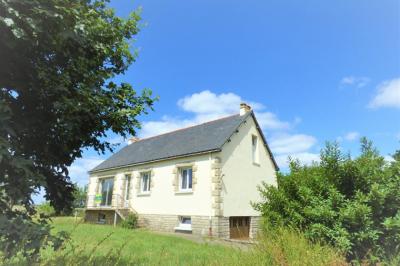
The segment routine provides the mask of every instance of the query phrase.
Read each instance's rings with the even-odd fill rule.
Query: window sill
[[[191,224],[190,226],[184,226],[180,225],[180,226],[174,228],[175,231],[181,231],[192,232]]]
[[[151,195],[151,192],[141,192],[137,194],[138,197],[149,196]]]
[[[175,192],[175,195],[182,195],[189,194],[193,194],[193,190],[190,190],[186,191],[179,191]]]

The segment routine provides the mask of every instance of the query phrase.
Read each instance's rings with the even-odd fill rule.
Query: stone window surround
[[[138,169],[135,173],[136,185],[135,183],[136,193],[137,191],[136,195],[139,196],[150,196],[152,192],[152,188],[154,187],[154,178],[155,174],[153,168],[141,168],[143,169]],[[142,177],[141,174],[143,173],[150,173],[150,190],[145,192],[142,191],[141,186],[142,180],[141,182]]]
[[[106,175],[98,176],[95,181],[96,183],[95,194],[101,193],[101,189],[100,185],[102,180],[107,179],[111,179],[111,177],[114,181],[113,193],[115,193],[115,187],[116,175],[114,175],[108,174],[110,175]]]
[[[193,194],[194,191],[197,184],[197,177],[196,173],[198,169],[198,168],[194,161],[190,161],[192,162],[186,162],[175,164],[175,165],[172,172],[173,176],[173,180],[172,184],[174,188],[174,191],[176,195]],[[180,191],[180,169],[183,168],[190,168],[188,167],[192,168],[192,189],[190,190],[184,191]]]

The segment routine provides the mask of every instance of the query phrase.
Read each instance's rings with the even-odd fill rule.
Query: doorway
[[[101,206],[111,206],[112,202],[113,189],[114,185],[114,178],[106,178],[108,179],[103,179],[101,182],[101,196],[102,194],[101,202]]]
[[[244,216],[240,217],[231,217],[229,218],[230,236],[231,239],[247,239],[249,238],[250,224],[250,217]]]

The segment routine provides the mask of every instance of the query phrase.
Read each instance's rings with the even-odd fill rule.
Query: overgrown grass
[[[234,248],[222,244],[218,241],[212,241],[204,243],[199,243],[180,237],[155,233],[139,229],[134,230],[102,225],[82,224],[69,217],[53,218],[54,232],[66,231],[71,234],[71,239],[66,242],[62,250],[54,252],[51,247],[44,248],[41,252],[39,265],[333,265],[346,265],[344,259],[330,247],[309,243],[301,234],[282,229],[271,232],[260,238],[259,244],[254,245],[247,249]],[[18,265],[31,265],[33,263],[17,257],[2,263]]]

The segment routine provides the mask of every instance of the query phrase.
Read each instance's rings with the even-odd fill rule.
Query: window
[[[254,163],[258,164],[259,162],[259,157],[258,144],[258,140],[257,136],[254,136],[253,134],[252,139],[252,157],[253,163]]]
[[[141,192],[144,193],[149,193],[150,191],[151,177],[150,172],[142,172],[141,175]]]
[[[99,213],[98,216],[98,220],[97,222],[101,224],[105,224],[106,222],[106,215],[102,213]]]
[[[180,231],[192,231],[192,227],[191,218],[192,217],[183,216],[179,217],[179,225],[173,229]]]
[[[125,199],[126,201],[130,199],[130,189],[131,179],[131,175],[127,174],[126,176],[125,174]]]
[[[192,189],[192,168],[190,167],[186,167],[188,168],[181,168],[180,171],[180,190],[183,191],[191,191]]]
[[[102,179],[101,182],[101,206],[111,206],[112,202],[113,189],[114,185],[114,178],[108,178],[106,179]]]

